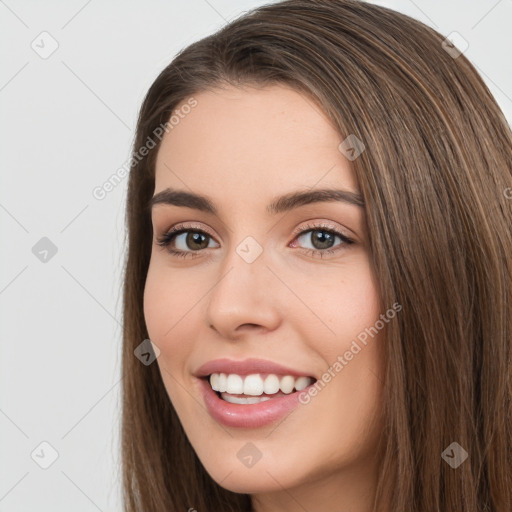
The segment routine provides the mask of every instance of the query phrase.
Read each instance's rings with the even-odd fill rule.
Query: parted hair
[[[152,83],[140,109],[133,149],[134,154],[179,107],[199,92],[231,86],[262,87],[278,83],[290,86],[319,105],[344,139],[352,134],[364,143],[364,150],[352,163],[364,201],[369,238],[369,256],[378,280],[379,296],[383,309],[396,302],[404,308],[387,327],[383,389],[385,418],[374,512],[511,512],[512,504],[512,132],[503,112],[468,58],[443,42],[446,37],[419,21],[390,9],[356,0],[287,0],[262,6],[239,16],[214,33],[182,49]],[[152,246],[152,226],[148,203],[154,193],[157,146],[138,159],[130,169],[126,207],[127,252],[124,260],[121,447],[124,512],[178,512],[194,507],[198,512],[251,512],[251,496],[232,492],[218,485],[207,473],[190,444],[168,397],[157,364],[145,366],[134,356],[134,350],[148,335],[143,312],[143,294]],[[469,456],[455,469],[440,455],[455,441]]]

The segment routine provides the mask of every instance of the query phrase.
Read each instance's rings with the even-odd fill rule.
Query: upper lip
[[[198,368],[194,375],[197,377],[206,377],[213,373],[220,373],[246,375],[257,373],[267,373],[281,375],[289,375],[297,377],[306,376],[310,378],[311,374],[300,370],[293,369],[271,361],[261,359],[251,358],[240,360],[235,360],[226,358],[222,358],[209,361]]]

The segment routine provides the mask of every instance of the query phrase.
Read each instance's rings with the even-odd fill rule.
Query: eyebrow
[[[361,194],[347,190],[335,189],[316,189],[318,190],[295,191],[276,198],[267,206],[267,212],[272,215],[291,210],[298,207],[313,203],[324,202],[331,202],[336,201],[364,208],[364,201]],[[148,207],[151,211],[154,206],[159,204],[172,205],[180,207],[186,207],[217,215],[218,211],[214,204],[208,197],[194,193],[181,190],[166,188],[153,196],[148,203]]]

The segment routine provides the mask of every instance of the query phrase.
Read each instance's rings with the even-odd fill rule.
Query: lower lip
[[[298,399],[300,392],[294,392],[287,395],[274,398],[255,404],[234,404],[226,401],[219,397],[215,391],[211,387],[207,379],[200,378],[204,400],[209,414],[218,422],[228,427],[249,428],[256,428],[271,424],[288,414],[300,403]]]

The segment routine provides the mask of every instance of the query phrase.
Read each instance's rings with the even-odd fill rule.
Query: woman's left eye
[[[172,254],[179,257],[195,257],[201,250],[209,247],[209,241],[213,240],[213,236],[202,230],[183,227],[173,227],[156,241],[158,245],[166,248]],[[307,229],[300,231],[297,235],[294,240],[309,241],[313,248],[304,248],[306,252],[312,255],[318,254],[322,258],[325,253],[330,254],[346,248],[345,246],[353,244],[354,240],[334,229],[321,226],[307,226]],[[342,241],[338,245],[334,245],[336,238]],[[180,244],[185,247],[180,248],[172,247]],[[190,250],[190,246],[195,247]]]
[[[298,240],[304,239],[309,241],[313,248],[306,248],[312,254],[319,254],[321,258],[325,253],[330,254],[343,249],[345,245],[350,245],[354,243],[354,241],[343,234],[333,229],[329,229],[322,227],[315,227],[303,231],[295,238]],[[337,245],[333,245],[336,238],[340,239],[341,243]]]

